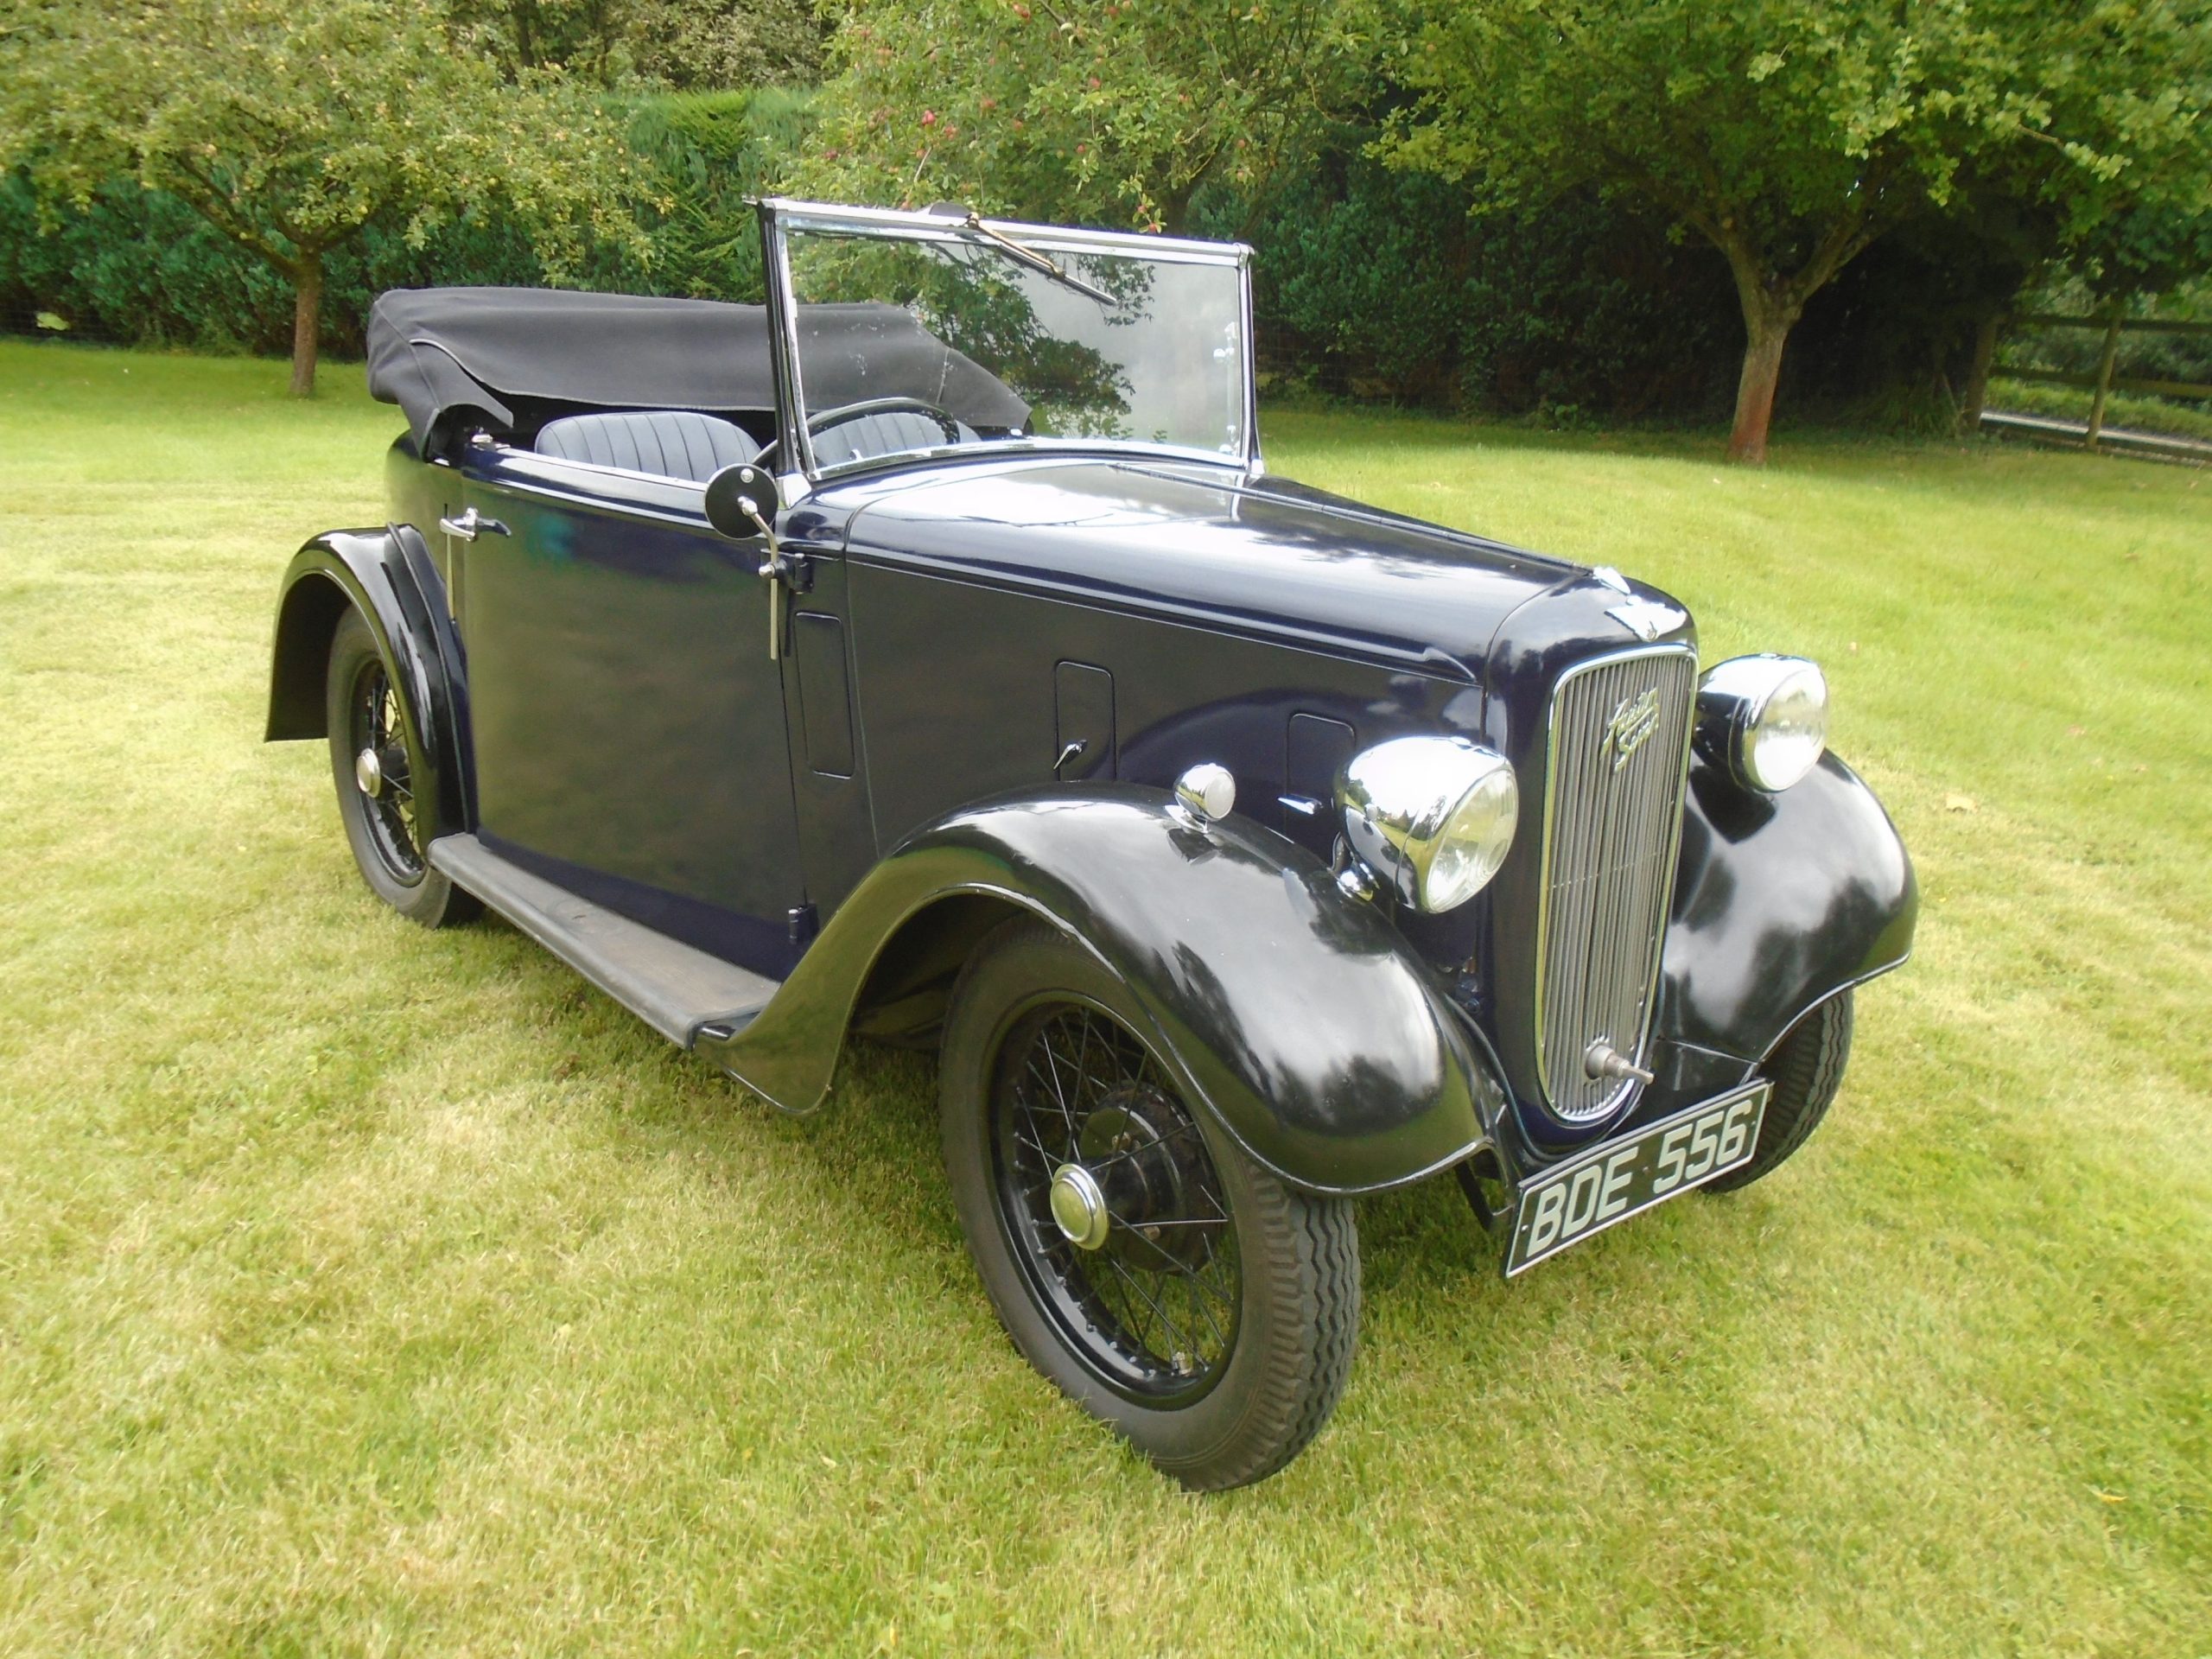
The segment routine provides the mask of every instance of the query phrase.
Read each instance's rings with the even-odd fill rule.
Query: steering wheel
[[[909,397],[888,397],[857,402],[824,410],[810,417],[806,427],[810,435],[872,415],[898,413],[916,413],[936,423],[950,442],[962,442],[961,426],[949,412],[922,398]]]
[[[808,418],[806,429],[812,435],[874,415],[903,413],[919,415],[938,425],[948,443],[963,442],[966,435],[957,418],[940,407],[918,397],[893,396],[851,403],[817,412]],[[762,450],[755,463],[773,468],[778,463],[773,442]]]

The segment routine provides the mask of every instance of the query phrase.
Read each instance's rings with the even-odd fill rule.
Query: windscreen
[[[788,226],[784,239],[797,315],[800,396],[817,468],[827,473],[884,457],[965,445],[1126,445],[1243,459],[1247,448],[1247,356],[1242,275],[1233,262],[1198,262],[1006,238],[954,225],[941,232]],[[891,349],[894,334],[911,340],[917,328],[948,349],[938,354]],[[840,317],[835,332],[809,327],[811,316]],[[880,340],[863,323],[872,314],[883,319]]]

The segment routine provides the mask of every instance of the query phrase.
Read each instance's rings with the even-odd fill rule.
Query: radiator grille
[[[1674,878],[1694,689],[1695,657],[1680,648],[1664,647],[1605,657],[1568,671],[1554,690],[1549,719],[1541,908],[1538,928],[1536,1032],[1544,1093],[1553,1113],[1567,1122],[1586,1122],[1609,1115],[1635,1084],[1587,1076],[1585,1059],[1593,1042],[1604,1041],[1622,1055],[1641,1061]]]

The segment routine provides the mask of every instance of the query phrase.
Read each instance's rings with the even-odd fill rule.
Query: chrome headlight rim
[[[1338,789],[1339,817],[1350,849],[1389,887],[1399,900],[1425,913],[1442,913],[1471,900],[1494,878],[1511,848],[1519,810],[1517,780],[1510,760],[1467,738],[1417,734],[1385,741],[1362,751],[1349,762]]]
[[[1811,773],[1825,752],[1829,690],[1820,664],[1808,658],[1777,653],[1753,653],[1719,662],[1701,677],[1697,696],[1697,747],[1709,758],[1725,766],[1739,785],[1762,794],[1780,794]]]

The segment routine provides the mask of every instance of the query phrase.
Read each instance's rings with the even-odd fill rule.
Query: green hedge
[[[1205,232],[1248,238],[1256,248],[1255,301],[1265,373],[1274,389],[1522,414],[1559,423],[1718,412],[1732,393],[1741,332],[1725,267],[1703,250],[1670,243],[1661,229],[1615,206],[1576,194],[1522,215],[1471,217],[1466,192],[1437,178],[1388,170],[1363,152],[1368,134],[1351,131],[1253,211],[1252,205],[1217,194],[1197,206]]]

